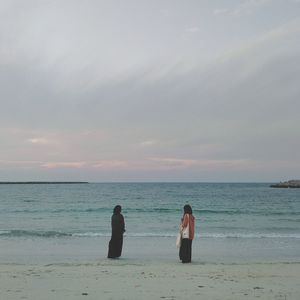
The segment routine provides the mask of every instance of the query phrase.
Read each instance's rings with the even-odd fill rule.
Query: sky
[[[48,180],[106,182],[150,181],[237,182],[269,182],[300,178],[300,0],[150,0],[105,1],[53,0],[0,0],[0,181]]]

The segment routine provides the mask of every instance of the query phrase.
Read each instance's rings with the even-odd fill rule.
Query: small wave
[[[204,233],[202,234],[196,234],[195,237],[198,238],[203,238],[226,239],[234,239],[232,238],[241,239],[248,239],[279,238],[293,238],[300,239],[300,234],[294,234],[264,233],[224,233]],[[172,238],[177,236],[177,232],[171,233],[159,233],[144,232],[140,233],[126,233],[125,235],[128,237],[145,237]],[[110,237],[110,233],[85,232],[87,233],[73,233],[72,236],[77,237]]]
[[[227,238],[246,239],[258,239],[269,238],[271,239],[276,238],[280,239],[281,238],[291,238],[300,239],[300,233],[292,234],[269,233],[248,233],[250,234],[244,233],[225,233],[227,234],[219,233],[213,233],[209,234],[206,233],[202,234],[196,234],[196,237],[202,238],[200,237],[209,238],[214,238],[218,239],[219,238],[223,239]]]
[[[0,236],[3,235],[9,234],[11,232],[7,230],[0,230]]]
[[[130,237],[174,237],[178,235],[174,233],[131,233],[127,234],[126,232],[125,236]],[[72,236],[77,237],[110,237],[111,235],[112,234],[108,233],[90,232],[85,232],[87,233],[73,233]]]
[[[197,218],[197,215],[203,216],[208,215],[247,215],[265,216],[288,217],[296,217],[300,216],[300,211],[280,211],[282,212],[274,211],[257,210],[229,209],[194,209],[194,214]],[[5,213],[41,213],[55,214],[68,213],[104,213],[108,214],[108,215],[112,213],[111,208],[103,207],[98,207],[90,208],[59,208],[46,210],[40,209],[20,209],[2,212]],[[152,213],[159,214],[167,214],[182,215],[182,209],[168,208],[159,208],[124,208],[124,215],[130,215],[131,213],[152,214]]]
[[[75,233],[71,234],[72,236],[77,237],[108,237],[112,234],[108,233],[105,233],[93,232],[87,232],[83,233]]]
[[[177,236],[177,232],[176,234],[174,233],[132,233],[127,235],[130,237],[175,237]]]
[[[41,231],[21,230],[2,230],[4,231],[0,231],[0,236],[9,237],[42,237],[46,238],[55,237],[60,237],[71,236],[71,234],[57,231]]]
[[[58,231],[47,231],[13,230],[0,230],[0,237],[20,237],[55,238],[72,237],[85,238],[110,237],[111,233],[109,232],[80,232],[70,233]],[[280,239],[285,238],[300,239],[300,233],[288,233],[284,234],[280,233],[233,233],[199,233],[194,236],[198,239],[204,238],[221,239]],[[165,232],[159,233],[147,232],[135,233],[125,233],[126,237],[148,238],[154,237],[161,238],[175,238],[178,234],[175,232]]]

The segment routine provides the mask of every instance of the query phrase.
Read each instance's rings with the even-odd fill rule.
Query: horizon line
[[[38,181],[34,180],[32,181],[0,181],[0,184],[106,184],[106,183],[110,184],[117,183],[117,184],[124,183],[129,183],[133,184],[142,183],[206,183],[204,184],[211,183],[229,183],[227,184],[234,183],[267,183],[282,182],[280,181],[53,181],[49,180],[45,181]]]

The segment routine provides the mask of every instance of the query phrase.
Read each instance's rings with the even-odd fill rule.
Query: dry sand
[[[96,263],[33,265],[0,264],[0,300],[21,299],[37,300],[50,299],[128,299],[212,299],[277,299],[300,300],[300,263],[223,264],[207,264],[195,263],[191,264],[150,262],[138,262],[121,259],[115,261],[105,260]]]

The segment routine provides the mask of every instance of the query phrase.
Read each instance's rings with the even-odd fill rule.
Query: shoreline
[[[24,263],[28,264],[35,263],[45,264],[66,262],[71,263],[76,263],[84,261],[94,262],[101,261],[107,256],[108,246],[110,236],[90,238],[80,237],[52,238],[40,238],[36,239],[28,238],[4,238],[0,239],[1,246],[0,259],[0,263]],[[224,239],[197,238],[193,241],[192,252],[192,258],[194,262],[203,263],[244,263],[293,262],[300,262],[299,249],[300,243],[300,239]],[[148,262],[173,263],[178,260],[178,250],[175,245],[175,238],[161,238],[153,237],[149,238],[129,237],[125,236],[124,240],[122,256],[122,260]]]
[[[0,263],[0,292],[4,299],[31,299],[48,300],[56,298],[61,299],[168,299],[256,299],[281,299],[298,300],[300,296],[300,288],[298,284],[298,279],[300,275],[300,263],[295,262],[285,263],[269,263],[223,264],[199,263],[183,264],[179,262],[168,263],[154,262],[144,262],[137,260],[122,259],[116,260],[105,259],[92,263],[82,262],[78,263],[42,264],[6,264]]]

